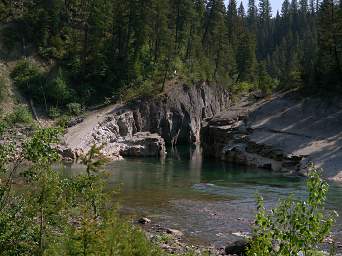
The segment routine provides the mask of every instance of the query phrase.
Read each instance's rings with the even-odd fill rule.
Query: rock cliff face
[[[253,129],[248,126],[247,121],[248,119],[247,114],[243,109],[239,110],[233,109],[214,118],[205,124],[201,132],[203,152],[208,157],[217,158],[227,162],[233,163],[281,172],[296,173],[303,169],[304,156],[292,155],[282,149],[275,146],[262,143],[257,143],[249,138],[253,133]]]
[[[132,117],[134,120],[135,129],[139,131],[148,131],[160,134],[168,144],[188,144],[200,142],[200,132],[202,125],[202,121],[207,118],[211,118],[229,106],[229,95],[227,91],[221,87],[217,86],[209,86],[204,83],[199,85],[193,86],[182,85],[174,88],[164,95],[157,99],[137,102],[132,104]]]
[[[64,147],[61,151],[70,153],[68,149],[74,152],[76,157],[81,152],[87,151],[93,144],[105,144],[104,153],[114,159],[118,159],[122,156],[161,156],[165,154],[165,143],[174,145],[181,144],[197,143],[200,139],[200,131],[202,127],[202,121],[207,118],[211,118],[228,107],[229,103],[229,95],[227,91],[221,87],[217,86],[211,86],[204,83],[192,86],[182,85],[178,85],[171,88],[164,94],[160,95],[148,100],[139,100],[126,105],[115,105],[90,113],[82,122],[70,128],[65,136],[65,143]]]

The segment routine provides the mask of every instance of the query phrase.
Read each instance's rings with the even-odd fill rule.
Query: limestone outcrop
[[[123,156],[147,157],[148,156],[162,156],[166,154],[166,144],[185,144],[198,143],[200,140],[200,134],[203,120],[207,118],[211,118],[229,106],[229,95],[226,89],[219,86],[209,85],[205,83],[190,86],[184,85],[175,85],[167,90],[164,94],[158,95],[150,99],[137,100],[128,104],[117,104],[92,112],[79,123],[74,126],[69,128],[67,133],[64,137],[65,142],[63,152],[73,151],[76,159],[77,157],[77,152],[86,152],[93,144],[100,145],[104,145],[103,152],[113,159],[119,159]]]
[[[324,168],[324,176],[336,180],[342,180],[342,110],[341,101],[337,99],[325,102],[320,99],[304,98],[296,92],[278,93],[266,99],[251,99],[246,97],[236,104],[232,105],[228,110],[207,121],[201,132],[201,138],[204,154],[208,157],[220,158],[225,161],[268,169],[276,171],[287,172],[305,175],[308,163],[313,162],[316,166]]]
[[[229,106],[230,101],[229,92],[222,87],[204,83],[190,86],[184,85],[178,85],[171,89],[165,94],[151,100],[143,100],[135,102],[131,104],[132,114],[135,126],[132,128],[141,131],[148,131],[159,134],[163,137],[167,144],[190,144],[200,142],[200,131],[202,127],[202,121],[207,118],[211,118],[225,109]]]

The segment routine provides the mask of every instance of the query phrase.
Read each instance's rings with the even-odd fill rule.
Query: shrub
[[[253,232],[253,237],[250,242],[250,246],[247,252],[247,256],[278,256],[297,255],[301,254],[306,256],[311,255],[317,255],[317,247],[330,232],[334,221],[334,215],[326,216],[324,206],[328,189],[328,185],[320,176],[320,171],[311,166],[310,173],[307,183],[307,187],[309,194],[306,200],[302,201],[291,196],[284,200],[281,200],[277,206],[269,212],[265,209],[263,200],[260,195],[258,199],[258,211]]]
[[[256,88],[256,85],[252,83],[248,82],[241,82],[237,83],[232,86],[232,90],[234,94],[237,93],[235,94],[250,92]]]
[[[49,99],[54,102],[57,106],[63,105],[69,101],[72,97],[72,91],[68,85],[67,81],[62,70],[60,69],[59,69],[56,77],[49,83],[48,90],[47,94]]]
[[[276,89],[278,87],[279,83],[279,81],[272,78],[268,75],[266,76],[261,78],[261,80],[259,80],[259,88],[263,93],[268,95],[272,93],[274,89]]]
[[[131,87],[127,87],[120,90],[118,97],[122,100],[126,102],[132,101],[132,100],[143,97],[146,98],[152,97],[158,94],[158,88],[154,88],[153,82],[152,82],[148,80],[142,84],[135,86]],[[159,91],[160,93],[160,88]]]
[[[32,124],[33,122],[32,115],[31,113],[26,106],[22,105],[18,105],[11,114],[9,114],[5,117],[5,121],[11,126],[17,124]]]
[[[0,78],[0,103],[4,100],[7,95],[6,94],[6,87],[4,79],[1,77]]]
[[[23,60],[18,62],[18,63],[11,74],[12,80],[13,78],[14,83],[22,92],[28,96],[36,98],[40,100],[42,97],[42,90],[44,81],[44,77],[42,72],[37,66],[30,62],[26,60]]]
[[[275,79],[272,78],[268,73],[266,69],[266,65],[265,62],[260,62],[258,66],[258,72],[257,70],[258,76],[258,89],[259,89],[265,94],[271,94],[274,89],[279,86],[279,81]]]
[[[117,255],[126,256],[137,255],[150,256],[167,255],[149,241],[142,231],[120,217],[115,208],[110,202],[111,195],[106,188],[105,178],[106,174],[102,169],[107,160],[100,152],[101,148],[94,147],[81,159],[87,170],[76,176],[61,177],[61,172],[57,172],[50,167],[59,158],[56,149],[53,145],[58,141],[62,129],[49,128],[37,130],[34,135],[23,144],[20,159],[24,159],[31,163],[29,168],[23,168],[21,173],[25,194],[13,188],[13,177],[17,175],[18,165],[9,164],[14,153],[13,148],[5,145],[0,145],[0,172],[5,182],[0,182],[0,245],[1,255],[90,255]]]
[[[53,119],[57,118],[61,116],[60,109],[56,107],[50,107],[48,112],[48,116]]]
[[[81,104],[77,103],[70,103],[66,105],[68,112],[71,115],[80,115],[83,111]]]
[[[61,118],[60,116],[56,122],[56,126],[64,128],[68,128],[67,127],[71,119],[71,117],[67,115],[62,115]]]
[[[289,73],[288,83],[288,87],[291,88],[297,88],[303,86],[304,82],[303,81],[303,76],[301,72],[297,70],[296,70]]]
[[[7,123],[5,121],[1,120],[0,121],[0,138],[1,136],[5,131],[7,128]]]

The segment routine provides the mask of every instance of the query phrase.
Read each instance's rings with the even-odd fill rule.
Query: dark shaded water
[[[139,217],[144,216],[149,217],[155,223],[159,223],[163,226],[181,230],[191,239],[197,242],[219,246],[238,237],[232,233],[249,232],[255,213],[255,200],[256,192],[262,193],[267,205],[273,205],[280,198],[293,193],[301,197],[305,197],[305,180],[297,177],[289,177],[263,170],[230,165],[218,161],[202,160],[200,149],[180,148],[174,150],[170,150],[167,158],[163,160],[150,158],[142,159],[129,159],[113,162],[107,167],[111,174],[110,179],[111,186],[120,186],[121,193],[113,200],[119,200],[125,212]],[[342,184],[330,184],[330,189],[327,208],[336,210],[341,216],[342,212]],[[334,233],[338,240],[342,241],[342,218],[339,217]],[[70,168],[76,172],[83,167],[75,165]]]

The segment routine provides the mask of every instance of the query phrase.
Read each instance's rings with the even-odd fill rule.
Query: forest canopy
[[[269,0],[249,0],[248,6],[244,6],[240,1],[230,0],[226,5],[224,0],[56,0],[0,0],[0,22],[4,24],[13,24],[1,33],[8,48],[19,42],[25,51],[27,44],[33,44],[42,58],[55,60],[58,67],[52,82],[48,84],[41,81],[39,72],[33,67],[29,71],[35,70],[34,82],[39,85],[31,87],[37,99],[47,98],[55,105],[64,105],[77,98],[80,103],[89,104],[94,100],[119,95],[122,90],[132,87],[143,94],[164,86],[166,80],[178,76],[189,82],[193,82],[206,80],[228,86],[254,87],[268,92],[274,89],[304,88],[311,92],[322,92],[341,91],[342,45],[342,1],[326,0],[284,0],[281,10],[272,17],[272,8]],[[41,95],[46,91],[53,95]]]

